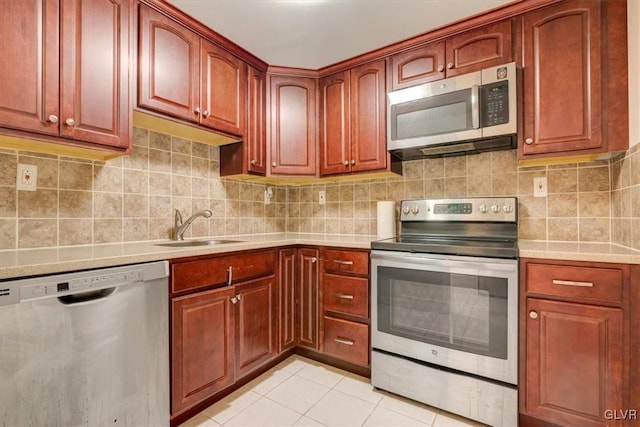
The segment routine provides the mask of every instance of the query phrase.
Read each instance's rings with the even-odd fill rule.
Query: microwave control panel
[[[508,80],[482,85],[481,90],[481,127],[487,127],[499,125],[509,122],[509,93]]]

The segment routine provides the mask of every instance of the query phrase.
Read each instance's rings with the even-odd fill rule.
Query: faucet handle
[[[183,223],[183,219],[181,214],[179,210],[177,209],[175,209],[175,223],[177,227]]]

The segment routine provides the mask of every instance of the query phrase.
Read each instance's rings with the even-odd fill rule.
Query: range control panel
[[[401,208],[401,221],[464,221],[501,222],[517,222],[517,199],[513,197],[494,197],[492,198],[439,199],[409,200],[402,201]]]

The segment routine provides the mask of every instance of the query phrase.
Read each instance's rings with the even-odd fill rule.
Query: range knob
[[[483,204],[479,206],[479,211],[484,214],[488,212],[488,207],[485,205]]]
[[[404,214],[407,215],[410,213],[410,209],[409,206],[404,206],[403,211]]]
[[[504,214],[505,213],[510,213],[513,209],[511,205],[507,204],[506,203],[503,207]]]
[[[492,212],[495,213],[499,213],[500,211],[500,207],[497,205],[492,205],[491,208]]]
[[[420,210],[418,206],[413,206],[411,209],[411,213],[413,213],[413,215],[417,215],[418,214]]]

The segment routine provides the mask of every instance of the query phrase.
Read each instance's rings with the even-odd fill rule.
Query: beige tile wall
[[[273,204],[267,205],[262,204],[265,185],[224,179],[219,177],[219,148],[140,129],[134,129],[134,148],[133,155],[104,162],[94,162],[26,152],[0,151],[0,249],[26,248],[165,239],[171,236],[174,209],[179,209],[185,218],[200,209],[211,209],[214,214],[211,219],[197,219],[184,236],[200,236],[276,232],[285,231],[285,208],[286,188],[275,189]],[[19,162],[38,166],[38,189],[34,192],[15,190],[16,167]]]
[[[519,236],[524,239],[609,242],[611,238],[611,177],[609,161],[580,164],[534,167],[518,167],[516,150],[441,159],[430,159],[404,162],[403,177],[380,180],[288,188],[288,200],[287,231],[317,233],[351,232],[358,234],[376,234],[376,201],[447,197],[484,196],[517,196],[519,200]],[[539,198],[533,196],[533,177],[548,177],[548,198]],[[317,204],[318,190],[326,190],[327,202],[325,206]]]
[[[165,239],[170,237],[173,224],[173,209],[179,209],[185,217],[200,209],[209,208],[215,213],[210,220],[198,219],[186,235],[192,237],[289,231],[294,232],[335,233],[366,235],[376,233],[376,201],[442,197],[483,196],[515,196],[519,197],[520,237],[524,239],[611,242],[640,249],[640,151],[637,146],[622,157],[612,161],[527,168],[518,167],[515,150],[441,159],[429,159],[405,162],[403,177],[353,182],[330,182],[305,186],[273,186],[274,196],[270,205],[263,204],[264,184],[219,178],[219,148],[140,129],[134,129],[134,150],[131,156],[104,162],[96,162],[23,152],[0,150],[0,249],[24,248]],[[38,165],[38,188],[36,192],[18,191],[14,188],[17,162]],[[533,198],[533,177],[547,176],[549,193],[547,198]],[[325,190],[327,203],[321,206],[318,202],[319,190]]]
[[[612,242],[636,249],[640,249],[640,144],[636,144],[623,156],[612,161]]]

